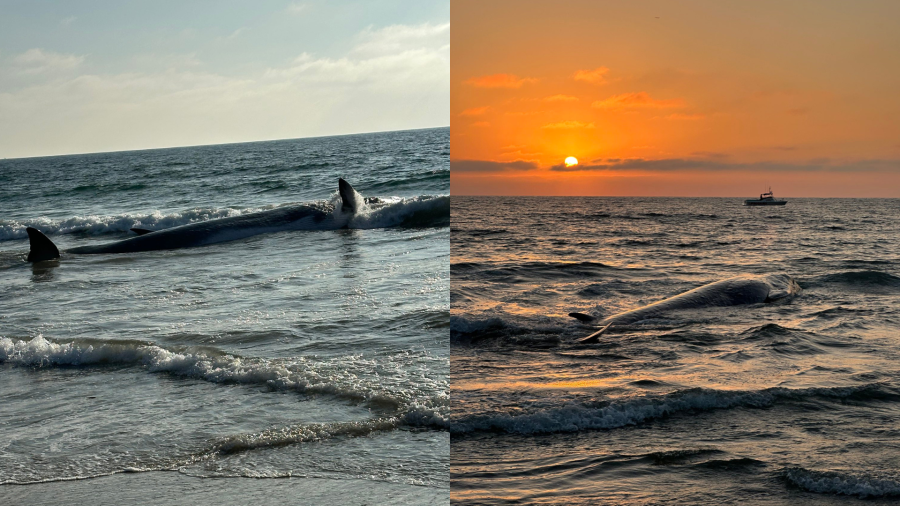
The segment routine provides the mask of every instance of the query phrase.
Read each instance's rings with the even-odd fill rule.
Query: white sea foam
[[[157,211],[149,214],[128,214],[105,216],[79,216],[58,220],[39,218],[28,220],[0,220],[0,241],[27,238],[26,227],[34,227],[48,235],[77,233],[89,235],[98,235],[127,232],[132,228],[165,229],[192,223],[240,215],[261,210],[260,208],[234,209],[230,208],[198,208],[165,215]]]
[[[110,343],[95,343],[79,342],[57,343],[38,336],[28,341],[0,337],[0,362],[35,367],[82,366],[116,364],[140,366],[151,372],[164,372],[219,383],[259,384],[280,390],[291,390],[309,394],[324,394],[403,412],[407,406],[417,410],[426,408],[441,412],[449,404],[446,380],[432,378],[428,371],[442,360],[423,352],[406,352],[373,356],[354,355],[320,359],[303,357],[286,361],[247,358],[207,351],[173,351],[156,345],[132,342]]]
[[[396,199],[387,199],[379,204],[372,204],[359,208],[356,214],[349,222],[349,228],[364,229],[381,228],[397,226],[433,226],[442,224],[450,219],[450,196],[419,196],[410,198]]]
[[[387,417],[361,421],[312,424],[278,428],[250,434],[244,434],[227,437],[215,444],[213,450],[220,453],[232,453],[262,448],[270,448],[300,443],[324,440],[342,436],[353,437],[365,436],[378,431],[389,431],[400,427],[400,419],[395,417]]]

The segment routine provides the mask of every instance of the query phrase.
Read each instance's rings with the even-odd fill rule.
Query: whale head
[[[352,186],[343,179],[339,177],[339,192],[342,201],[341,210],[343,212],[354,213],[357,211],[360,200],[362,200],[361,196],[354,190]]]
[[[772,274],[764,277],[765,281],[769,286],[769,291],[767,296],[765,302],[773,302],[781,300],[787,300],[799,294],[802,290],[798,283],[792,278],[785,274]]]

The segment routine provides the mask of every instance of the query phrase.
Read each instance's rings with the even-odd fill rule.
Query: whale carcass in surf
[[[249,214],[193,223],[158,231],[134,229],[138,236],[124,240],[100,245],[76,247],[64,251],[73,254],[96,254],[127,253],[195,247],[241,239],[256,235],[294,229],[335,229],[345,227],[364,200],[345,180],[339,178],[340,205],[308,204],[289,205]],[[30,243],[30,251],[26,261],[37,262],[59,258],[61,253],[53,242],[37,229],[29,227],[27,231]]]
[[[599,322],[602,328],[580,341],[584,343],[596,342],[599,337],[613,325],[625,325],[647,319],[659,317],[671,311],[687,309],[732,306],[748,304],[767,303],[788,300],[802,291],[801,287],[789,276],[784,274],[773,274],[769,275],[741,275],[707,284],[661,301],[608,317]],[[584,322],[593,322],[597,318],[581,313],[568,314]]]

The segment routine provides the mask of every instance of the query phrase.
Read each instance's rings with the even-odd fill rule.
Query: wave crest
[[[241,357],[210,351],[172,350],[141,342],[80,342],[58,343],[50,341],[39,335],[29,341],[0,338],[0,362],[32,367],[89,366],[112,364],[144,367],[150,372],[163,372],[218,383],[264,385],[277,390],[287,390],[316,395],[329,395],[355,402],[363,402],[374,408],[432,410],[439,419],[448,404],[447,381],[433,378],[428,372],[436,360],[424,352],[406,352],[374,358],[359,355],[312,359],[304,358],[283,361]],[[371,377],[371,370],[378,370],[377,377]],[[408,385],[415,385],[416,391],[409,390]]]
[[[359,210],[349,223],[349,228],[362,229],[382,228],[399,226],[404,227],[433,227],[449,225],[450,213],[450,196],[431,196],[425,195],[411,198],[393,199],[387,199],[379,205],[369,205]]]
[[[127,214],[107,216],[92,215],[55,220],[46,218],[19,221],[13,220],[0,220],[0,241],[23,239],[27,238],[26,227],[33,227],[48,235],[59,234],[74,234],[99,235],[128,232],[135,227],[156,230],[166,229],[197,222],[229,217],[264,210],[265,208],[234,209],[230,208],[197,208],[178,213],[164,214],[157,211],[149,214]]]
[[[853,387],[791,389],[777,387],[756,391],[725,391],[702,388],[689,389],[660,396],[652,395],[605,403],[586,404],[570,403],[563,406],[520,415],[498,414],[468,416],[449,421],[450,432],[454,434],[462,434],[476,432],[497,432],[525,434],[576,432],[584,430],[609,430],[637,424],[681,413],[709,411],[739,407],[757,408],[768,407],[780,401],[816,397],[843,399],[852,398],[862,399],[897,396],[885,390],[882,384],[877,383]]]
[[[900,497],[900,482],[892,479],[885,479],[861,475],[860,476],[832,471],[820,471],[808,470],[801,467],[786,468],[783,472],[783,477],[790,483],[809,492],[840,495],[855,496],[863,499],[883,497]]]

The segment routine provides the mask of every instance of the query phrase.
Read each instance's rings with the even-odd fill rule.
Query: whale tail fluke
[[[362,197],[354,190],[352,186],[343,179],[339,177],[339,192],[342,202],[341,210],[344,212],[355,213],[358,207],[358,203],[357,199]]]
[[[30,250],[27,259],[30,262],[37,262],[56,259],[60,257],[59,251],[55,244],[41,232],[34,228],[28,227],[26,229],[29,238],[30,246]]]

